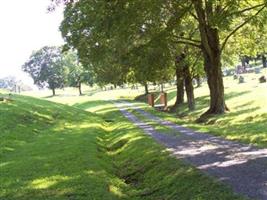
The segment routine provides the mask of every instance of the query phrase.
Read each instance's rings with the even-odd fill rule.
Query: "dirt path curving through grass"
[[[267,200],[267,149],[261,149],[253,146],[242,144],[211,135],[198,132],[192,130],[155,116],[145,111],[129,102],[121,101],[116,101],[115,104],[122,113],[127,118],[138,127],[144,130],[145,133],[150,135],[158,141],[166,146],[172,153],[176,157],[185,161],[208,174],[231,186],[235,192],[254,199]],[[164,134],[157,131],[150,125],[146,122],[144,122],[132,113],[128,111],[129,108],[134,110],[150,120],[173,129],[173,131],[179,133],[175,136]]]

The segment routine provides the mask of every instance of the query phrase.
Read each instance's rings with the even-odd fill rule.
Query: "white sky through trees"
[[[63,42],[59,28],[60,23],[63,18],[62,9],[60,8],[51,13],[47,13],[47,8],[50,4],[50,0],[1,0],[0,13],[0,78],[6,76],[11,75],[16,76],[20,79],[25,80],[27,79],[27,75],[21,71],[21,67],[27,60],[33,51],[37,50],[46,45],[61,45]]]

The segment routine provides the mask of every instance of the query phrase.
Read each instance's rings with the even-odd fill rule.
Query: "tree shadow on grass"
[[[55,97],[59,97],[63,95],[57,94],[53,95],[49,95],[42,98],[47,99],[49,99]]]
[[[193,116],[197,116],[196,117],[195,119],[205,111],[204,109],[208,109],[210,100],[210,96],[209,95],[205,95],[200,97],[195,98],[195,107],[196,107],[194,111],[189,111],[187,107],[187,103],[183,103],[178,109],[176,114],[181,117],[185,117],[189,115]],[[245,91],[241,92],[232,92],[225,94],[226,103],[227,105],[227,101],[236,97],[244,95],[250,93],[250,91]]]
[[[210,132],[212,132],[216,134],[217,135],[221,135],[234,140],[242,141],[249,144],[254,144],[258,146],[266,147],[267,145],[267,114],[263,114],[258,116],[252,117],[248,117],[242,120],[233,123],[233,120],[239,115],[246,113],[252,113],[258,109],[257,107],[253,108],[239,111],[234,113],[231,113],[225,116],[225,118],[221,117],[217,118],[215,122],[210,127],[209,125]]]
[[[210,100],[210,96],[209,95],[205,95],[203,96],[202,96],[195,98],[196,105],[196,109],[193,111],[189,111],[186,102],[180,105],[180,106],[178,109],[176,114],[181,117],[183,117],[191,114],[192,115],[196,115],[198,116],[204,112],[204,109],[208,109],[209,104]],[[229,100],[236,97],[250,93],[252,91],[244,91],[242,92],[234,92],[226,93],[225,95],[226,103],[227,105],[227,100]],[[176,90],[172,91],[167,94],[168,102],[176,98]],[[140,101],[146,103],[147,103],[147,99],[146,95],[141,95],[135,98],[136,101]],[[155,93],[155,104],[161,103],[159,101],[159,99],[160,93],[158,92],[159,93]]]

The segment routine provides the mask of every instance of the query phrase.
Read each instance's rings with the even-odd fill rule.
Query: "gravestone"
[[[245,81],[243,76],[240,76],[239,79],[239,83],[244,83]]]
[[[155,94],[151,93],[147,95],[148,100],[148,104],[153,107],[154,107],[154,95]]]
[[[160,94],[160,104],[161,104],[165,107],[163,109],[165,110],[167,107],[167,93],[163,92]]]
[[[267,80],[265,76],[261,76],[259,79],[259,82],[262,83],[266,83],[267,81]]]
[[[254,70],[256,74],[259,74],[261,72],[260,68],[255,68],[255,70]]]
[[[233,79],[236,80],[238,79],[238,75],[236,74],[234,74]]]

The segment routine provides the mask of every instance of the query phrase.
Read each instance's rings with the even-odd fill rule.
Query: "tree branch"
[[[193,46],[201,49],[201,45],[199,44],[197,44],[193,42],[180,40],[174,40],[172,41],[179,44],[183,44]]]
[[[222,52],[226,45],[226,44],[231,37],[232,36],[240,29],[244,26],[255,17],[265,8],[265,4],[261,9],[256,12],[255,15],[254,15],[250,17],[238,26],[227,36],[222,44],[221,51]]]
[[[201,42],[201,41],[189,38],[177,36],[173,35],[173,37],[179,40],[185,40],[191,42],[197,43],[200,44]]]
[[[192,17],[196,20],[198,20],[198,18],[193,12],[189,12]]]
[[[263,4],[259,4],[248,8],[246,8],[242,10],[231,13],[230,14],[230,15],[241,14],[248,11],[258,8],[262,6],[265,6],[265,3],[261,3]]]

